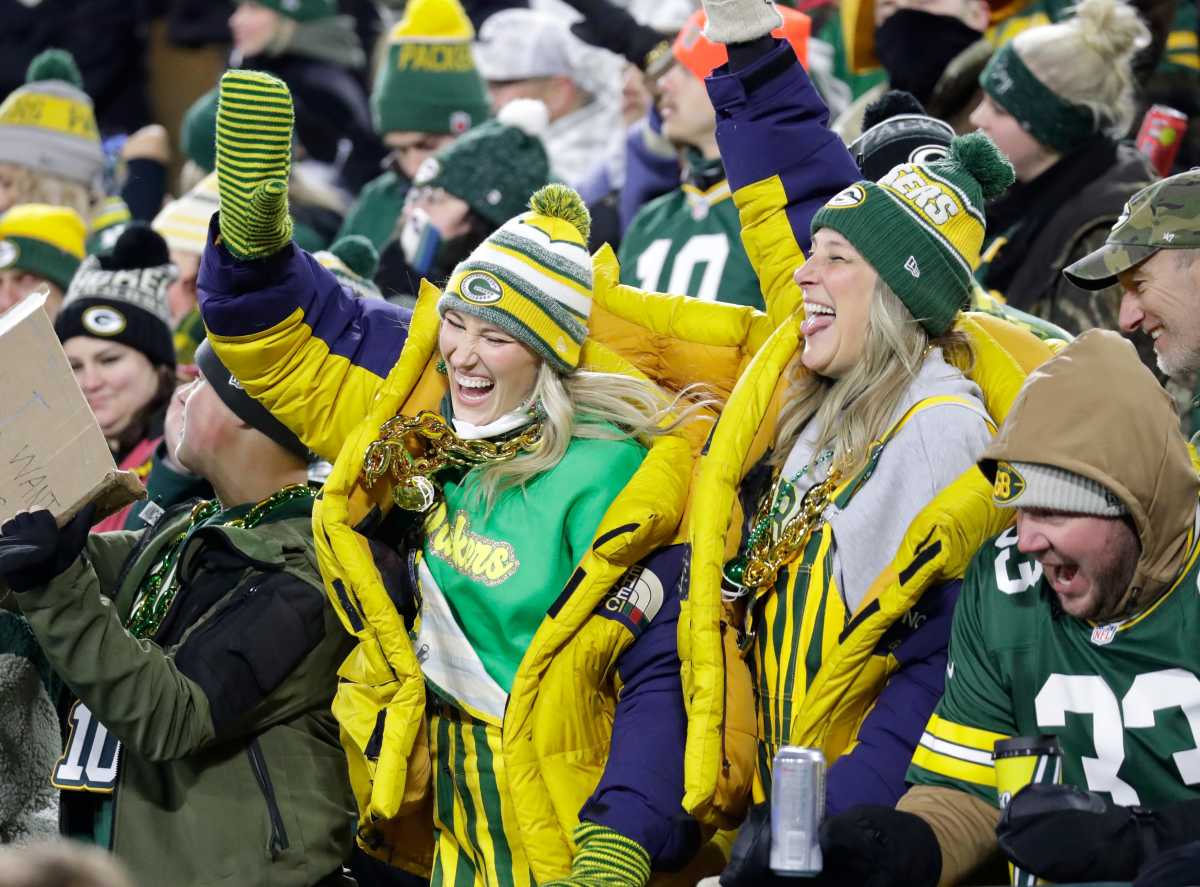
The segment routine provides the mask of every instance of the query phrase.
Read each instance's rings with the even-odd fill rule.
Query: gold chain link
[[[382,425],[379,438],[367,446],[362,474],[370,486],[389,473],[393,482],[392,497],[396,505],[407,510],[425,512],[435,503],[438,491],[432,479],[441,470],[453,466],[470,468],[481,464],[507,460],[538,445],[542,438],[542,423],[533,424],[518,435],[498,443],[487,440],[466,440],[459,438],[440,415],[430,410],[422,410],[414,417],[397,415]]]
[[[780,570],[787,563],[793,560],[819,522],[840,479],[840,472],[832,468],[826,479],[810,488],[801,500],[799,513],[784,525],[777,540],[773,542],[769,531],[754,543],[745,554],[744,568],[739,585],[751,591],[773,585]],[[778,479],[761,503],[752,526],[767,518],[774,506],[779,484]]]

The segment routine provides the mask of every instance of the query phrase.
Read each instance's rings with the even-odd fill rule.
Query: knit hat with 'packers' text
[[[544,103],[533,99],[515,99],[503,107],[496,118],[485,122],[425,160],[414,178],[413,186],[439,188],[467,203],[473,211],[496,227],[523,211],[533,194],[550,180],[549,160],[540,136],[548,129],[549,114]]]
[[[455,268],[438,303],[439,315],[451,310],[468,313],[507,331],[562,373],[571,373],[578,365],[592,305],[592,264],[587,248],[591,217],[578,193],[563,184],[550,184],[537,191],[529,201],[529,210],[507,221]]]
[[[312,21],[337,15],[338,11],[336,0],[254,0],[257,4],[271,9],[285,16],[301,22]]]
[[[930,335],[941,336],[951,327],[958,311],[967,306],[973,287],[973,270],[978,264],[985,231],[984,202],[1001,194],[1015,180],[1012,167],[986,135],[977,132],[953,139],[947,157],[928,163],[907,163],[896,166],[876,183],[863,180],[844,189],[814,215],[811,232],[828,227],[842,234],[862,254]]]
[[[23,204],[11,208],[0,217],[0,270],[17,269],[52,282],[65,292],[84,255],[85,226],[83,220],[73,209],[45,204]]]
[[[154,365],[175,366],[176,360],[167,301],[167,289],[179,273],[170,261],[166,241],[143,222],[128,225],[107,255],[86,257],[70,284],[54,329],[62,343],[77,335],[115,341],[139,351]]]
[[[92,100],[83,90],[82,77],[72,55],[62,50],[46,50],[33,59],[27,71],[25,84],[9,93],[0,106],[0,162],[26,167],[40,174],[52,176],[90,187],[101,173],[104,161]]]
[[[459,135],[486,119],[490,112],[490,104],[472,55],[471,42],[475,35],[470,21],[458,0],[409,0],[403,17],[389,34],[386,55],[379,69],[371,98],[372,114],[377,133],[416,132]]]

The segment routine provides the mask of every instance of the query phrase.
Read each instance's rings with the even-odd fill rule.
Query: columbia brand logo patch
[[[1026,490],[1026,481],[1021,475],[1010,463],[1002,461],[997,463],[993,494],[994,501],[998,504],[1006,504],[1018,498]]]
[[[906,261],[904,267],[914,278],[920,278],[920,268],[915,256],[910,255]]]
[[[503,297],[503,290],[499,281],[488,272],[478,271],[465,275],[460,284],[460,294],[466,300],[473,303],[485,305],[497,302]]]
[[[20,255],[20,250],[18,245],[12,241],[4,240],[0,240],[0,268],[7,268],[11,266],[16,262]]]
[[[601,606],[604,615],[619,619],[629,624],[636,634],[640,634],[659,612],[666,597],[661,580],[653,571],[639,565],[628,570]]]
[[[864,202],[866,198],[866,192],[864,188],[858,185],[851,185],[836,195],[827,202],[826,207],[839,209],[854,207]]]
[[[1090,639],[1092,644],[1099,646],[1105,646],[1112,642],[1116,636],[1117,632],[1117,624],[1107,624],[1093,628]]]
[[[90,332],[98,336],[107,337],[118,335],[126,328],[127,324],[125,316],[114,308],[107,306],[95,306],[85,310],[81,317],[82,325]]]
[[[414,185],[423,185],[433,180],[439,173],[441,169],[440,163],[436,157],[427,157],[419,166],[413,181]]]
[[[471,118],[469,113],[463,110],[459,110],[451,113],[449,120],[450,131],[454,134],[459,135],[465,132],[471,128]]]

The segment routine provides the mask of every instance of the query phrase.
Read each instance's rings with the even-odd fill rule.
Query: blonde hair
[[[947,360],[966,370],[972,358],[968,338],[954,330],[932,340],[895,293],[880,276],[872,294],[862,355],[846,374],[836,379],[805,370],[797,357],[790,372],[793,376],[780,417],[771,462],[781,468],[807,424],[814,421],[820,430],[813,449],[812,461],[825,449],[833,449],[833,465],[847,475],[865,464],[870,445],[885,433],[902,398],[915,377],[931,345],[943,348]]]
[[[82,218],[90,226],[94,194],[87,186],[47,174],[37,172],[27,167],[16,164],[0,164],[0,170],[11,178],[12,205],[36,203],[65,207],[75,210]]]
[[[692,385],[672,397],[651,380],[621,374],[578,370],[564,377],[544,361],[540,365],[530,402],[541,406],[544,416],[540,443],[535,449],[506,461],[487,464],[471,472],[477,484],[476,491],[489,511],[502,492],[520,487],[538,475],[553,468],[560,462],[574,438],[612,440],[636,439],[645,443],[656,437],[674,433],[715,404],[701,385]]]
[[[1132,124],[1136,110],[1132,61],[1137,51],[1149,44],[1150,34],[1135,9],[1123,0],[1082,0],[1072,10],[1072,16],[1057,23],[1028,29],[1013,38],[1013,49],[1036,77],[1062,99],[1090,109],[1102,130],[1115,137],[1124,136]]]

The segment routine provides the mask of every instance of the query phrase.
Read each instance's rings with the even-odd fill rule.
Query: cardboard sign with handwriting
[[[62,525],[90,501],[97,501],[96,520],[145,495],[140,482],[131,472],[118,471],[105,439],[79,387],[47,313],[44,292],[32,294],[0,316],[0,522],[22,511],[49,509]]]

